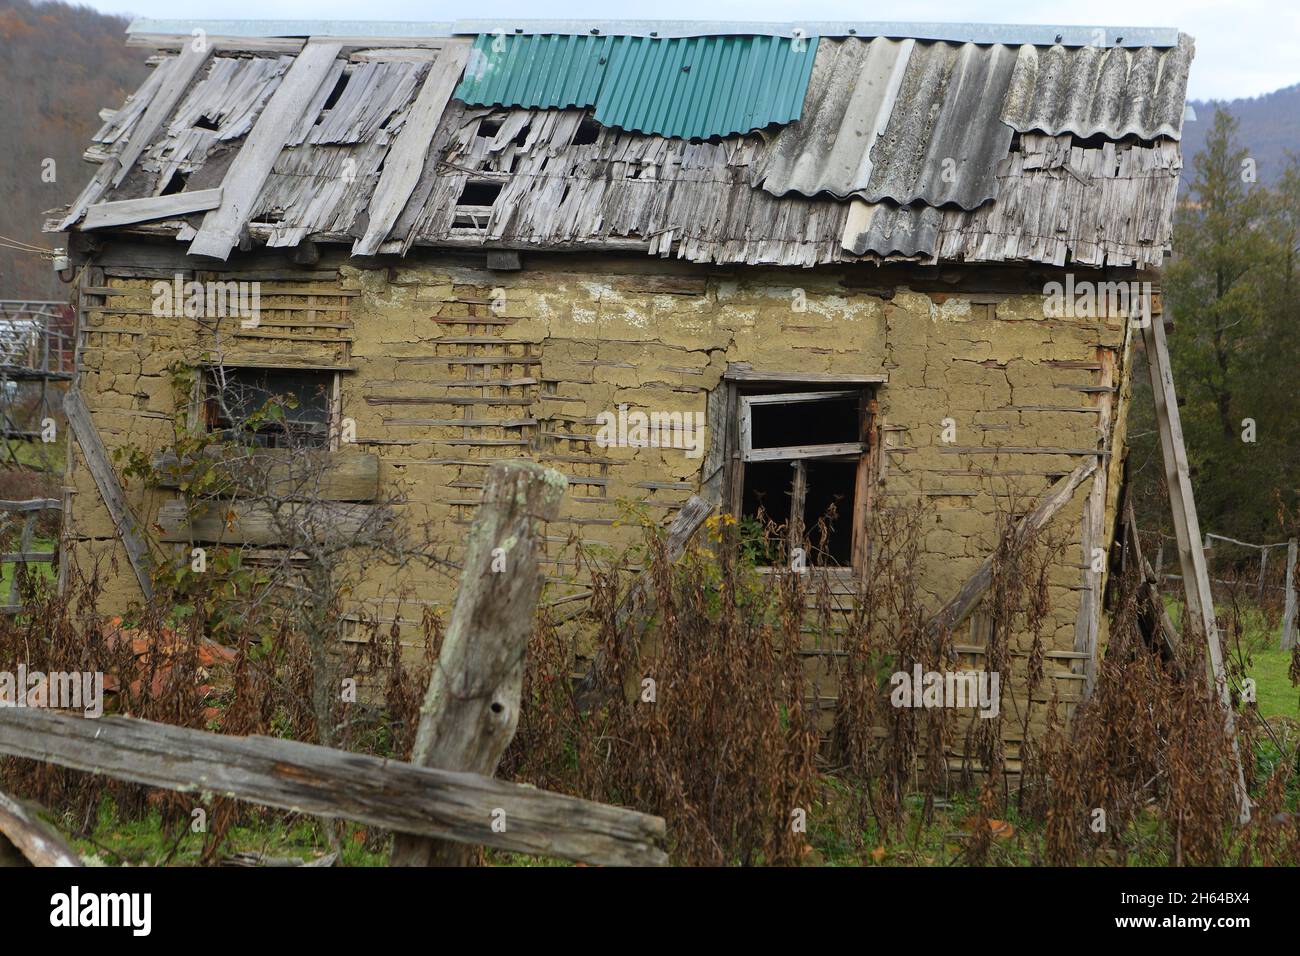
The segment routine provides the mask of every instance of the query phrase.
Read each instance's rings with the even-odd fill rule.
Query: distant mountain
[[[1272,186],[1287,162],[1287,150],[1300,156],[1300,83],[1261,96],[1227,101],[1191,101],[1198,118],[1195,122],[1185,122],[1183,133],[1183,155],[1187,169],[1183,179],[1190,179],[1191,158],[1202,149],[1216,106],[1226,108],[1239,122],[1238,139],[1248,150],[1251,157],[1255,159],[1260,183]]]
[[[33,3],[26,0],[0,0],[0,179],[0,236],[44,247],[53,246],[52,237],[42,234],[43,211],[71,202],[95,170],[80,157],[100,123],[99,109],[118,107],[147,75],[146,59],[151,51],[124,46],[127,19],[103,15],[89,8],[57,2]],[[0,239],[0,298],[63,298],[68,288],[58,281],[48,260],[12,248]]]

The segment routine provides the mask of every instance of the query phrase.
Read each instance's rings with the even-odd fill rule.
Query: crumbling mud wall
[[[712,269],[633,257],[525,254],[519,271],[489,270],[482,254],[427,253],[391,267],[317,266],[291,274],[252,266],[208,276],[261,282],[261,320],[254,330],[224,319],[215,332],[192,319],[154,315],[150,288],[173,269],[115,265],[108,255],[87,270],[81,288],[81,392],[107,448],[162,448],[171,440],[178,398],[173,370],[205,361],[338,371],[338,415],[353,426],[356,450],[377,456],[383,495],[401,495],[409,522],[429,525],[454,557],[468,527],[487,465],[502,457],[528,456],[564,472],[571,485],[559,519],[547,529],[547,601],[560,602],[581,589],[572,541],[616,553],[639,539],[638,513],[663,524],[701,484],[711,457],[666,447],[601,447],[597,416],[620,409],[701,414],[712,433],[724,408],[715,398],[730,367],[792,375],[881,376],[874,390],[882,448],[876,481],[888,504],[923,502],[928,511],[921,584],[936,608],[951,597],[993,547],[999,513],[1023,512],[1059,478],[1101,451],[1101,466],[1052,523],[1074,543],[1053,573],[1047,671],[1038,699],[1076,700],[1087,682],[1090,648],[1104,642],[1104,617],[1094,605],[1103,577],[1089,574],[1095,549],[1109,549],[1119,478],[1131,332],[1122,315],[1045,316],[1042,275],[967,273],[941,281],[889,270]],[[105,610],[119,611],[141,596],[104,505],[75,442],[70,455],[65,556],[84,574],[99,569]],[[384,569],[355,594],[357,612],[385,621],[418,622],[424,609],[447,610],[455,581],[451,575]],[[126,499],[147,528],[155,529],[170,493],[126,481]],[[981,666],[977,621],[957,643],[968,666]]]

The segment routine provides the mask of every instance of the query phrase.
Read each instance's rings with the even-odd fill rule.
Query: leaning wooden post
[[[568,484],[563,475],[530,462],[494,464],[488,472],[480,505],[469,535],[460,584],[438,662],[431,677],[423,706],[411,760],[417,766],[492,775],[514,734],[518,721],[524,660],[542,582],[538,567],[538,539],[533,519],[554,520]],[[396,834],[391,865],[466,865],[471,848],[462,844]],[[496,808],[485,806],[481,812],[489,818]]]
[[[1224,713],[1225,731],[1230,739],[1235,762],[1236,779],[1234,783],[1239,809],[1239,822],[1244,824],[1250,821],[1251,805],[1245,782],[1235,724],[1235,716],[1216,623],[1209,577],[1201,537],[1162,318],[1155,317],[1145,321],[1143,332],[1166,479],[1186,601],[1184,618],[1191,631],[1206,641],[1212,682]]]
[[[1297,593],[1295,575],[1297,560],[1298,543],[1296,538],[1291,538],[1288,543],[1287,562],[1285,577],[1285,606],[1280,646],[1282,650],[1291,650],[1296,646],[1297,636]]]

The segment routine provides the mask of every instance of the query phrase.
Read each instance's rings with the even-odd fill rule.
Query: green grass
[[[18,464],[55,475],[62,475],[66,456],[66,442],[62,435],[63,429],[60,429],[59,438],[53,443],[20,439],[11,439],[0,441],[0,464],[12,465],[16,457]]]
[[[1291,654],[1280,649],[1280,627],[1272,622],[1261,612],[1253,608],[1246,608],[1243,613],[1243,635],[1240,649],[1232,648],[1229,653],[1245,657],[1245,674],[1256,681],[1256,696],[1259,713],[1266,718],[1282,716],[1300,720],[1300,688],[1293,687],[1288,676]],[[1182,603],[1166,595],[1165,604],[1176,629],[1180,627]]]
[[[86,835],[73,835],[71,841],[78,853],[91,864],[152,866],[171,865],[197,865],[200,861],[206,837],[204,833],[195,833],[184,820],[165,824],[156,810],[137,820],[122,819],[113,801],[107,798],[100,803],[93,829]],[[228,832],[219,855],[223,857],[242,852],[259,853],[266,857],[297,859],[307,863],[329,853],[328,841],[322,824],[314,819],[300,818],[290,824],[271,818],[257,825],[234,827]],[[386,866],[387,852],[368,851],[360,838],[365,832],[361,825],[345,823],[341,827],[341,858],[336,865],[351,866]]]
[[[1292,654],[1275,647],[1252,651],[1250,655],[1250,665],[1247,670],[1248,676],[1255,680],[1258,709],[1264,717],[1286,716],[1295,719],[1300,719],[1300,689],[1292,686],[1288,673]]]
[[[0,566],[0,603],[7,602],[9,593],[16,570],[16,564],[6,562]],[[54,580],[56,573],[53,563],[33,563],[28,565],[29,571],[47,580]],[[30,549],[35,552],[53,552],[57,550],[57,540],[53,538],[39,537],[34,537]],[[13,546],[16,551],[19,542],[15,540]]]

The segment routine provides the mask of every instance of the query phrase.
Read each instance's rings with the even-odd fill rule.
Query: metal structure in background
[[[11,464],[20,464],[15,441],[41,441],[42,422],[53,417],[53,410],[62,406],[61,394],[51,403],[50,382],[71,382],[75,366],[74,314],[68,303],[50,300],[18,300],[0,299],[0,432],[4,440],[4,456]]]

